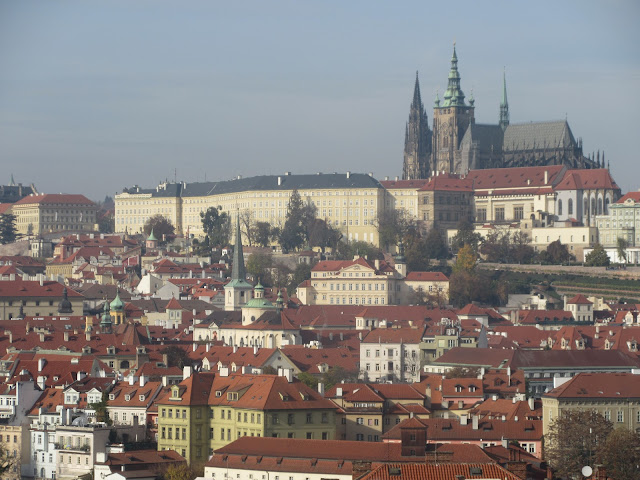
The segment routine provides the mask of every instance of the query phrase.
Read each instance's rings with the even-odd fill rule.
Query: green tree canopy
[[[221,211],[220,205],[218,208],[210,207],[204,212],[200,212],[200,214],[203,230],[209,239],[209,244],[214,247],[218,246],[221,247],[228,245],[231,237],[231,223],[229,215],[225,212]]]
[[[255,277],[259,277],[262,284],[266,286],[271,286],[271,274],[270,270],[273,264],[272,254],[268,253],[254,253],[249,256],[246,265],[246,271]]]
[[[608,476],[617,480],[637,480],[640,476],[640,434],[623,427],[619,427],[614,429],[607,437],[605,442],[600,451],[601,456]]]
[[[0,215],[0,244],[5,244],[12,243],[19,239],[22,235],[18,234],[16,224],[16,215],[9,213],[4,214]]]
[[[307,214],[304,203],[297,189],[294,189],[289,200],[286,218],[284,226],[279,234],[279,242],[283,252],[287,253],[298,249],[302,247],[305,241],[307,232]]]
[[[257,245],[264,247],[268,247],[273,237],[273,230],[271,226],[268,222],[262,222],[260,221],[255,223],[254,230],[254,239]]]
[[[475,253],[477,253],[479,244],[481,243],[482,239],[481,235],[475,232],[472,223],[467,220],[461,220],[457,226],[457,233],[451,240],[451,250],[454,255],[457,254],[458,250],[465,245],[469,245]]]
[[[622,261],[627,262],[627,248],[629,247],[629,243],[626,239],[622,237],[618,237],[617,240],[617,249],[618,259],[619,263],[622,263]]]
[[[585,265],[590,266],[607,266],[610,264],[610,260],[603,246],[599,243],[594,246],[592,251],[585,257]]]
[[[148,236],[151,232],[153,230],[155,236],[159,241],[164,242],[166,237],[174,234],[175,228],[169,219],[160,214],[156,214],[148,219],[143,228],[144,233]]]

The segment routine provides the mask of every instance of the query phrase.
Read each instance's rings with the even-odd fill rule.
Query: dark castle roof
[[[259,176],[216,182],[174,183],[164,184],[155,189],[141,189],[137,188],[125,189],[124,192],[134,194],[150,194],[155,197],[187,197],[217,195],[256,190],[289,191],[295,189],[337,189],[360,188],[382,188],[381,184],[374,178],[368,174],[350,173],[342,174],[332,173],[334,174],[272,175]]]
[[[481,154],[482,153],[490,153],[495,152],[496,154],[501,152],[502,148],[504,132],[499,125],[477,124],[471,124],[467,129],[461,142],[461,146],[468,144],[476,144]]]
[[[503,148],[503,152],[508,152],[538,149],[568,149],[576,146],[576,142],[567,121],[540,122],[535,122],[520,124],[510,124],[506,129],[504,133]]]

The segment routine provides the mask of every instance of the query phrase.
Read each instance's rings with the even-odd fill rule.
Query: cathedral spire
[[[509,111],[507,98],[506,79],[506,72],[503,71],[503,90],[502,99],[500,105],[500,117],[499,124],[504,132],[509,124]]]
[[[419,179],[426,178],[427,173],[430,169],[428,164],[431,152],[431,133],[428,124],[427,116],[421,98],[418,73],[416,70],[416,77],[412,102],[410,108],[409,119],[406,125],[405,134],[404,159],[403,168],[403,179]]]
[[[464,106],[465,104],[464,100],[465,96],[460,87],[460,76],[458,70],[458,61],[455,43],[454,44],[450,71],[448,77],[448,86],[444,96],[443,107],[454,106]]]

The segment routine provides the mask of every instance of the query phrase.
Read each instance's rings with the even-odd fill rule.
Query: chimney
[[[281,186],[282,184],[282,177],[280,176],[277,177],[278,181],[278,186]]]
[[[39,285],[42,287],[44,283],[44,277],[41,273],[39,276]]]
[[[547,185],[548,183],[549,178],[548,177],[548,170],[545,170],[544,173],[544,184]]]
[[[192,350],[195,352],[197,348],[197,343],[194,342],[192,345]]]
[[[135,385],[135,381],[136,379],[134,375],[132,374],[130,374],[129,379],[129,385],[131,386]]]
[[[514,419],[515,422],[518,422],[519,419],[518,416],[515,416]]]
[[[468,423],[468,418],[467,414],[462,414],[460,417],[460,424],[466,426]]]
[[[45,335],[42,331],[41,333],[40,331],[39,336],[40,343],[44,343],[45,341]]]
[[[318,382],[317,387],[318,393],[322,396],[324,397],[325,393],[325,387],[323,382]]]
[[[379,259],[375,259],[374,262],[375,269],[378,270],[380,269],[380,263]]]
[[[41,372],[46,364],[46,359],[44,358],[39,358],[38,361],[38,372]]]
[[[90,342],[91,340],[91,334],[90,332],[86,332],[85,334],[85,338],[87,342]]]
[[[191,375],[192,374],[192,370],[191,366],[187,365],[186,364],[183,368],[183,380],[184,380],[188,379]]]
[[[472,429],[474,430],[478,430],[478,416],[476,415],[472,415]]]
[[[530,410],[532,410],[532,412],[535,408],[535,402],[533,397],[529,397],[531,398],[528,398],[528,402]]]
[[[139,379],[139,385],[140,387],[144,387],[148,379],[147,378],[145,375],[141,375]]]
[[[162,354],[162,361],[165,366],[168,366],[168,354],[164,353],[166,354]]]
[[[343,332],[340,332],[340,340],[343,341],[344,339],[344,337]]]
[[[233,345],[233,353],[237,353],[238,348],[237,345]]]
[[[343,395],[343,391],[342,387],[338,387],[336,390],[336,397],[342,397]]]
[[[211,345],[210,343],[206,343],[205,349],[207,353],[208,352],[209,352]]]
[[[67,342],[69,341],[69,333],[68,331],[64,331],[63,338],[64,336],[64,341]]]
[[[5,330],[4,333],[4,335],[8,336],[9,342],[10,344],[13,343],[13,335],[11,330]]]
[[[350,170],[349,172],[348,170],[346,173],[346,178],[349,179],[351,174]]]
[[[255,357],[256,355],[257,357],[259,348],[256,344],[253,348],[253,353]]]

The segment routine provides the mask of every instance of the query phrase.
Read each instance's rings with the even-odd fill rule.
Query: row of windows
[[[352,304],[362,305],[367,304],[384,305],[386,301],[384,297],[364,297],[360,298],[356,297],[354,300],[354,297],[338,297],[330,296],[330,304],[347,304],[354,305]]]

